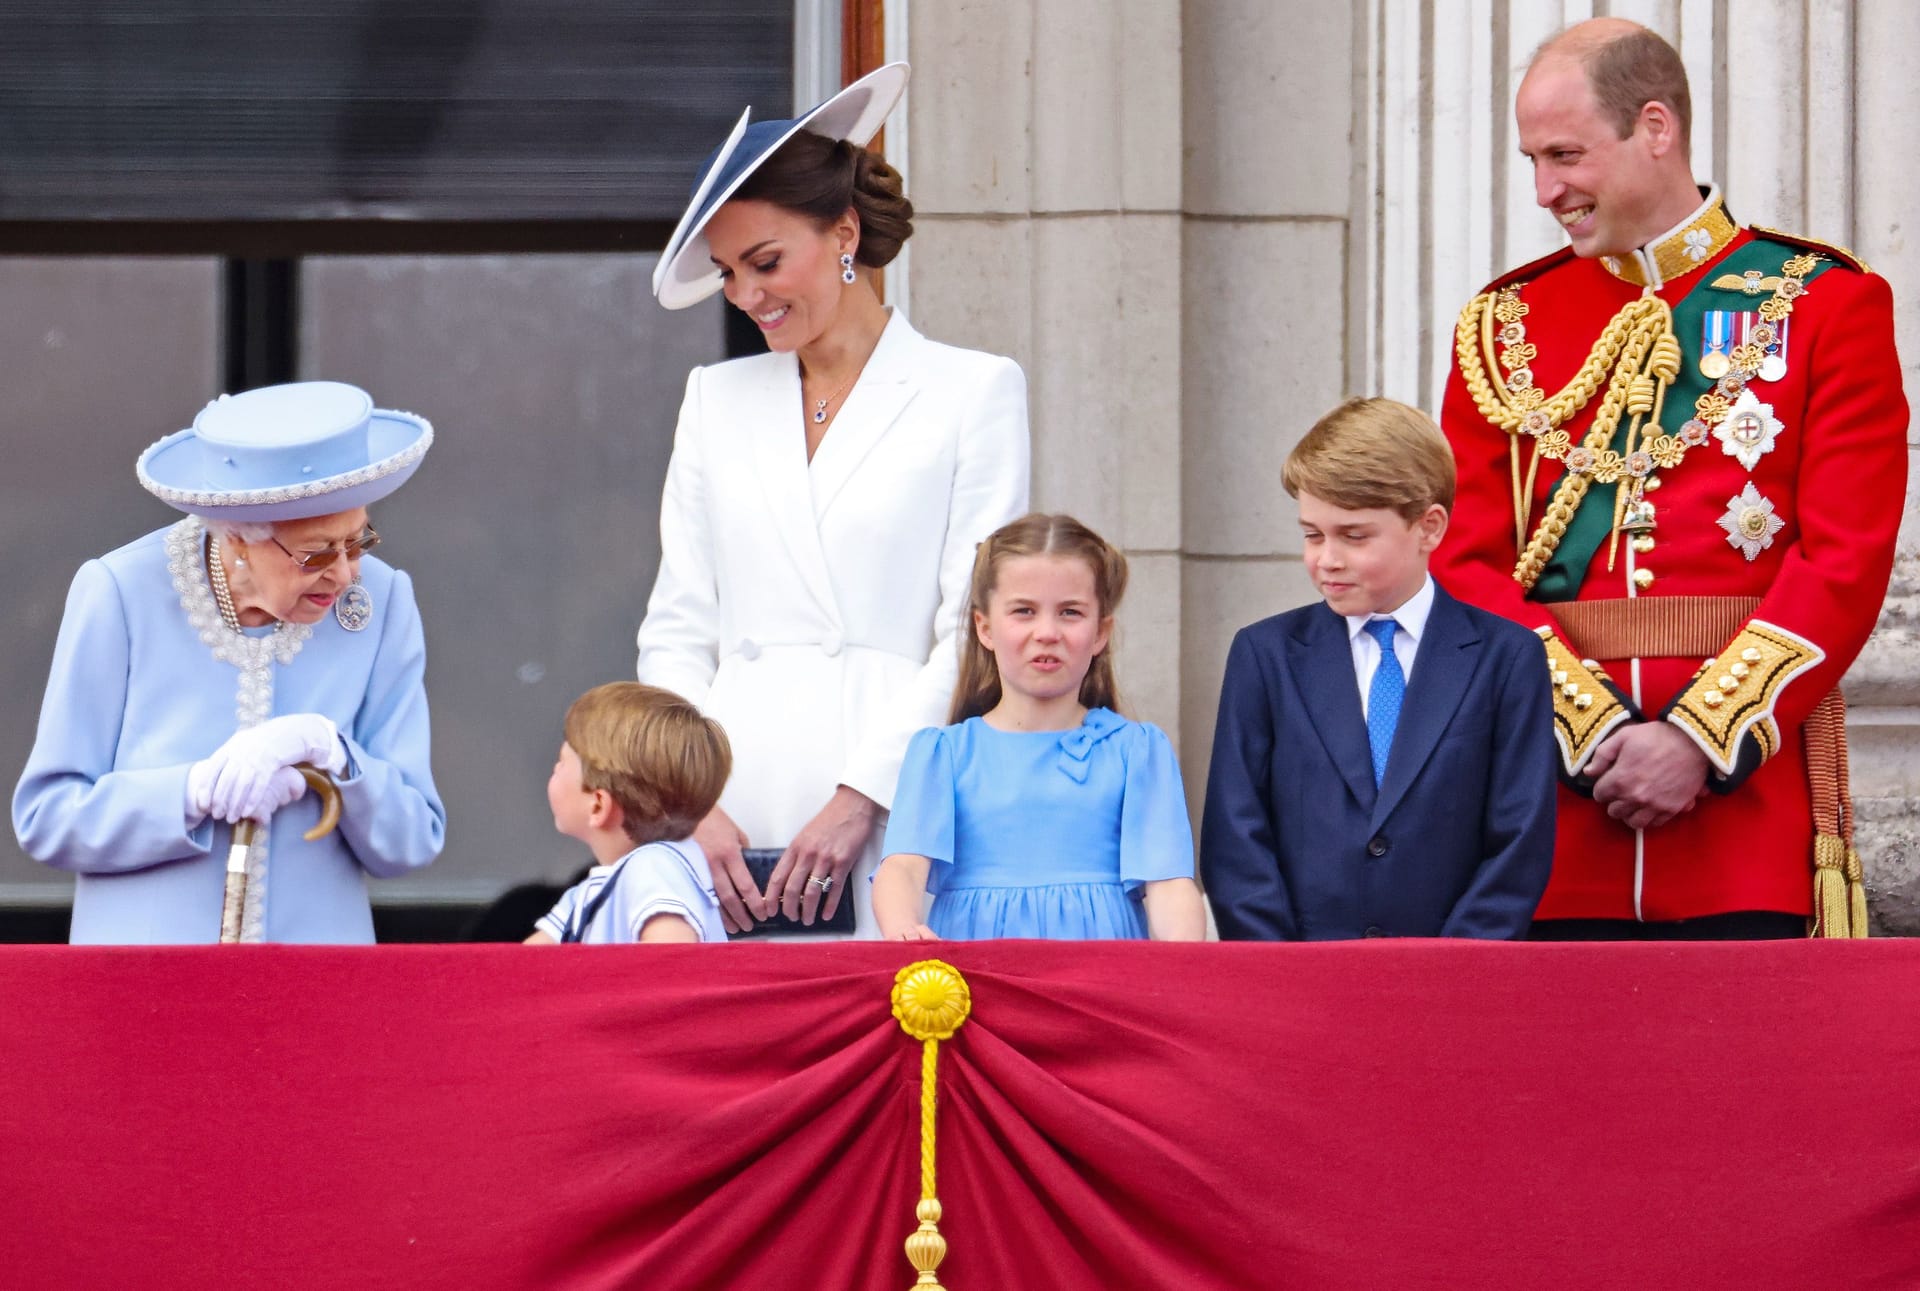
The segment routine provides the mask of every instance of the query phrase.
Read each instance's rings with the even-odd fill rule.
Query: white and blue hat
[[[703,230],[714,212],[730,198],[761,164],[802,128],[832,139],[865,145],[878,131],[905,91],[909,73],[908,63],[894,62],[876,69],[796,119],[763,121],[748,125],[751,108],[744,111],[721,147],[706,160],[695,185],[691,202],[669,240],[652,276],[655,297],[668,309],[683,309],[709,297],[723,285],[718,270],[713,266]]]
[[[434,439],[430,422],[414,414],[374,408],[372,398],[360,388],[339,382],[312,381],[266,387],[215,399],[200,412],[189,429],[178,431],[147,447],[135,468],[142,487],[173,507],[202,517],[239,523],[272,522],[330,514],[369,505],[395,492],[415,472]]]

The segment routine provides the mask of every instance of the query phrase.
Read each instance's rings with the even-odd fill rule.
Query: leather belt
[[[1581,657],[1598,661],[1663,657],[1709,658],[1717,655],[1753,615],[1760,598],[1736,596],[1661,596],[1547,603],[1543,605]]]

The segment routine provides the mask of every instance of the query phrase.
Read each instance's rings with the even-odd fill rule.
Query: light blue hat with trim
[[[720,289],[723,280],[713,264],[703,230],[715,211],[728,200],[769,156],[801,129],[864,146],[878,131],[906,89],[909,64],[897,61],[874,70],[798,118],[747,123],[752,109],[744,111],[722,146],[706,160],[696,181],[692,198],[658,262],[651,280],[655,296],[665,308],[677,310],[696,304]]]
[[[377,409],[364,389],[340,382],[312,381],[271,386],[217,398],[200,411],[190,428],[173,433],[146,448],[137,461],[136,472],[142,486],[172,507],[201,517],[238,523],[271,522],[331,514],[369,505],[395,492],[418,468],[434,437],[429,421],[411,413]]]

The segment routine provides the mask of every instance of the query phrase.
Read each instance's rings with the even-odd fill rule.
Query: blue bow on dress
[[[1098,743],[1121,730],[1127,725],[1126,720],[1107,708],[1096,708],[1089,711],[1081,726],[1061,736],[1060,745],[1062,756],[1058,763],[1061,770],[1078,783],[1086,783],[1089,774],[1091,753]]]

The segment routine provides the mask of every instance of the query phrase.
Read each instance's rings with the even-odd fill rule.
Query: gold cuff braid
[[[1722,776],[1733,774],[1743,739],[1751,733],[1758,744],[1763,762],[1773,756],[1780,744],[1780,730],[1773,714],[1779,693],[1795,676],[1825,659],[1823,649],[1787,630],[1754,618],[1696,677],[1671,708],[1667,717],[1696,741]]]
[[[1608,685],[1606,674],[1593,659],[1579,659],[1549,626],[1536,629],[1545,646],[1553,696],[1554,729],[1565,772],[1570,778],[1579,776],[1600,744],[1615,728],[1631,719],[1631,713]]]

